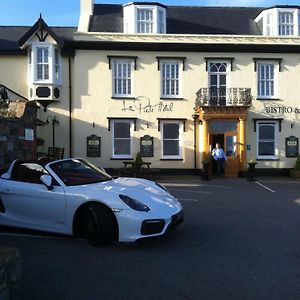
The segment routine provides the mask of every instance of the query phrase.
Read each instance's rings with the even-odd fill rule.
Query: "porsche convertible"
[[[113,241],[126,242],[134,242],[140,239],[163,235],[183,222],[183,209],[178,200],[173,196],[160,184],[152,181],[140,178],[113,178],[104,171],[84,159],[78,158],[71,158],[50,162],[44,165],[36,162],[23,162],[19,160],[15,160],[0,178],[0,225],[18,227],[76,236],[85,238],[91,245],[99,245]]]

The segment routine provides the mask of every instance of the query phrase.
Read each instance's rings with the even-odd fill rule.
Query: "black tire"
[[[99,246],[107,243],[115,239],[116,226],[113,214],[110,209],[102,205],[93,203],[88,205],[84,209],[82,220],[82,231],[84,237],[88,243],[95,246]]]

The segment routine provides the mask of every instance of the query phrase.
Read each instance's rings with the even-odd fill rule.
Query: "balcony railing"
[[[197,93],[197,97],[195,103],[196,107],[209,106],[240,106],[251,107],[252,102],[251,88],[200,88]]]

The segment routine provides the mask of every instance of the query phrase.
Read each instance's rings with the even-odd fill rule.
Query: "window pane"
[[[225,85],[226,87],[226,75],[220,75],[220,85]]]
[[[236,156],[236,145],[237,137],[235,136],[227,136],[226,139],[226,146],[225,153],[226,151],[226,156]]]
[[[210,65],[210,72],[217,72],[218,70],[218,66],[217,68],[216,64],[212,63]]]
[[[117,138],[130,138],[130,123],[128,122],[115,122],[114,125],[114,137]]]
[[[179,154],[179,141],[177,140],[168,140],[163,142],[163,155],[167,156],[168,155],[174,155],[178,156]]]
[[[231,131],[236,132],[237,130],[237,121],[229,121],[215,120],[209,122],[209,128],[211,132],[216,132],[214,133],[220,132]]]
[[[45,71],[44,75],[44,79],[49,79],[49,65],[44,65],[45,69],[44,67],[44,73]]]
[[[274,156],[275,154],[275,143],[273,142],[259,142],[259,149],[258,154],[261,155],[267,155]]]
[[[173,123],[168,123],[163,125],[163,139],[178,139],[179,137],[179,124]]]
[[[117,155],[130,155],[130,140],[126,139],[115,139],[114,142],[114,154]]]
[[[217,75],[211,75],[210,78],[210,83],[211,85],[215,85],[216,87],[217,83]]]
[[[275,136],[274,126],[273,124],[271,125],[260,125],[259,128],[259,137],[260,141],[262,139],[274,140]]]

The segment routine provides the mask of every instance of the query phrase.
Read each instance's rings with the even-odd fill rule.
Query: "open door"
[[[225,163],[225,177],[238,177],[239,175],[239,163],[240,159],[238,153],[239,153],[238,144],[238,140],[237,133],[235,132],[226,132],[224,135],[224,150],[227,157],[227,163]]]

